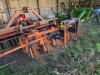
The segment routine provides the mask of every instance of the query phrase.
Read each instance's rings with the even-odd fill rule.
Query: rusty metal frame
[[[5,35],[10,34],[13,32],[16,32],[16,26],[18,26],[18,25],[11,27],[10,27],[13,22],[15,19],[17,17],[22,14],[24,14],[26,13],[22,10],[17,10],[14,15],[13,15],[11,19],[8,23],[4,29],[0,29],[0,38],[3,38]],[[32,28],[33,26],[33,28],[37,29],[48,26],[49,25],[49,21],[53,20],[52,19],[44,20],[36,11],[29,9],[28,8],[28,13],[31,13],[32,15],[36,15],[41,21],[34,22],[34,24],[29,26],[22,27],[21,29],[25,29]],[[40,24],[40,26],[36,26],[38,25],[35,23],[39,22]],[[37,28],[35,28],[35,27],[36,27]]]

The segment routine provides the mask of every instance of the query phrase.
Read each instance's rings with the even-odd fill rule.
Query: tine
[[[11,40],[9,40],[10,47],[11,49],[13,45]]]
[[[2,50],[6,50],[4,49],[6,48],[3,42],[2,43]]]
[[[32,58],[33,59],[34,58],[32,50],[32,48],[28,49],[30,50],[30,55]]]
[[[16,38],[13,38],[14,47],[15,46],[17,46]]]
[[[7,42],[8,46],[10,49],[10,44],[8,39]]]
[[[5,42],[7,50],[9,47],[7,43],[7,39]]]
[[[11,39],[12,44],[13,48],[15,46],[14,39],[14,38]]]
[[[17,37],[15,37],[15,40],[18,46],[19,42],[19,41]]]
[[[0,52],[2,50],[1,43],[0,41]]]

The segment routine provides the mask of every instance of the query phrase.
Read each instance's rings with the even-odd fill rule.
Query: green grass
[[[4,67],[6,68],[1,68],[0,71],[0,75],[10,75],[11,74],[10,69],[9,67]]]

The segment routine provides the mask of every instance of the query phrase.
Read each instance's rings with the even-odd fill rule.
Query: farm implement
[[[26,17],[25,14],[25,13],[29,13],[30,11],[30,10],[29,11],[26,7],[24,8],[22,9],[24,10],[17,11],[10,21],[9,22],[5,27],[6,28],[1,28],[0,31],[0,58],[4,57],[17,51],[23,50],[22,51],[25,53],[29,55],[32,59],[36,59],[41,61],[41,62],[45,61],[44,57],[42,55],[44,54],[55,55],[55,52],[57,52],[56,47],[62,48],[66,48],[70,42],[71,42],[77,38],[78,38],[78,19],[68,20],[62,21],[60,26],[56,24],[56,19],[53,19],[45,20],[39,15],[34,11],[32,11],[31,10],[32,14],[35,14],[39,19],[39,21],[31,21],[30,18]],[[14,25],[13,23],[17,17],[17,19],[16,21]]]

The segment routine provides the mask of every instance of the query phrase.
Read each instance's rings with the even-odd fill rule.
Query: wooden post
[[[56,0],[56,7],[57,13],[58,15],[59,5],[59,0]]]
[[[10,4],[9,0],[5,0],[6,5],[8,14],[10,19],[11,19],[10,8]]]
[[[39,16],[40,14],[40,9],[39,0],[35,0],[37,1],[37,5]]]
[[[64,26],[64,47],[66,48],[67,39],[66,38],[67,35],[66,32],[67,29],[65,23]]]

